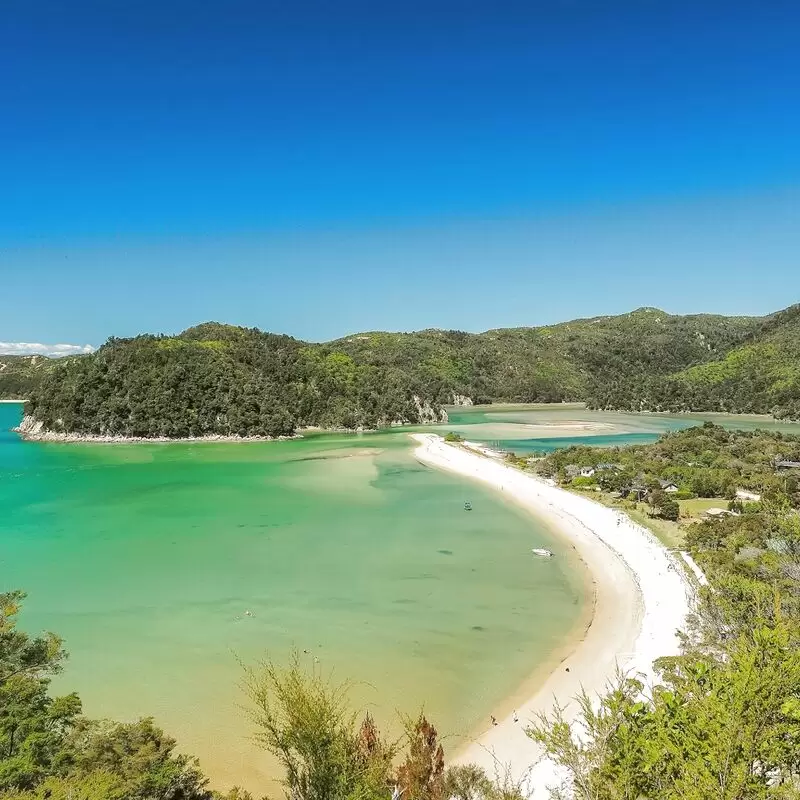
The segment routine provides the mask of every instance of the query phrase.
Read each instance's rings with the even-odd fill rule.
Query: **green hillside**
[[[303,426],[354,428],[438,419],[442,406],[464,397],[476,402],[510,401],[525,402],[588,401],[591,405],[628,407],[679,370],[718,359],[759,330],[763,319],[705,315],[677,316],[647,307],[621,316],[585,319],[546,327],[499,329],[478,334],[433,330],[410,333],[363,333],[325,344],[306,343],[287,336],[214,323],[200,325],[175,336],[142,335],[132,339],[111,339],[94,355],[49,363],[48,369],[32,374],[28,411],[49,430],[86,434],[179,437],[202,435],[286,435]]]
[[[53,431],[141,437],[179,437],[209,435],[275,436],[292,434],[298,427],[313,425],[344,428],[373,427],[398,421],[419,421],[437,412],[420,408],[414,400],[415,388],[406,375],[402,384],[383,368],[356,364],[348,355],[279,335],[208,322],[174,337],[144,335],[131,339],[111,339],[92,356],[57,364],[31,393],[26,411]]]
[[[643,398],[647,407],[672,410],[707,410],[737,413],[769,413],[779,417],[800,419],[800,303],[769,318],[745,343],[732,349],[721,358],[677,373],[655,387],[651,396]]]
[[[595,405],[608,405],[639,393],[645,382],[720,356],[759,327],[760,318],[702,315],[684,316],[670,315],[656,309],[645,308],[619,316],[589,318],[545,327],[497,329],[478,334],[432,330],[406,334],[369,333],[350,336],[327,345],[351,355],[356,361],[414,374],[418,384],[441,402],[450,402],[453,393],[468,396],[474,401],[557,402],[565,400],[585,400]],[[611,388],[619,397],[606,395]]]
[[[55,364],[55,360],[39,355],[26,356],[0,355],[0,399],[25,399],[42,380],[47,372],[51,370]]]

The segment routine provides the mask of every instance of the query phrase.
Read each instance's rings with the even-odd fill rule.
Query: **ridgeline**
[[[800,305],[768,317],[676,316],[648,307],[624,315],[583,319],[546,327],[498,329],[478,334],[437,330],[408,333],[365,332],[324,344],[307,343],[287,336],[214,323],[201,324],[176,336],[143,335],[130,339],[112,338],[94,354],[55,361],[39,358],[0,368],[0,397],[26,397],[30,425],[63,434],[134,437],[281,436],[309,426],[351,429],[442,420],[442,406],[453,403],[582,401],[598,409],[772,413],[779,417],[800,418]]]

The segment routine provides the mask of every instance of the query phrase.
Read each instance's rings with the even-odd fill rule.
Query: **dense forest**
[[[473,403],[585,401],[592,408],[747,411],[800,418],[800,305],[770,317],[674,316],[649,307],[619,316],[584,319],[547,327],[500,329],[479,334],[434,330],[411,333],[362,333],[324,344],[305,343],[292,337],[206,322],[177,336],[144,335],[129,339],[111,339],[93,355],[54,361],[39,358],[37,366],[20,362],[0,370],[0,396],[27,396],[29,412],[49,430],[99,435],[183,437],[199,435],[284,436],[304,426],[357,428],[440,419],[442,406],[467,399]]]
[[[8,399],[17,400],[27,398],[42,381],[47,373],[56,368],[59,362],[53,359],[43,356],[0,355],[0,399]]]
[[[353,357],[357,361],[413,375],[437,402],[450,402],[454,394],[470,397],[474,402],[551,402],[591,400],[605,385],[635,385],[645,376],[663,376],[720,356],[755,330],[759,321],[753,318],[704,315],[674,316],[652,308],[643,308],[628,314],[579,320],[546,327],[497,329],[478,334],[433,330],[410,334],[371,333],[348,337],[327,345]]]
[[[208,322],[173,337],[144,335],[128,340],[111,339],[94,354],[57,365],[30,394],[27,411],[51,430],[136,437],[181,437],[211,435],[258,436],[291,435],[298,427],[314,426],[353,428],[437,419],[438,409],[423,406],[416,400],[421,392],[411,376],[401,376],[379,366],[358,364],[347,355],[325,347],[308,345],[293,338]]]
[[[772,413],[776,416],[800,420],[800,305],[796,305],[765,320],[746,342],[725,354],[724,358],[692,367],[654,383],[640,399],[639,407],[661,410],[681,411],[686,410],[721,411],[735,413]]]
[[[571,480],[590,480],[612,491],[613,473],[628,474],[616,489],[623,494],[631,478],[638,475],[652,497],[659,495],[659,478],[667,477],[689,495],[731,497],[729,515],[692,521],[684,526],[685,545],[708,577],[710,585],[699,588],[699,603],[683,634],[681,654],[656,661],[660,679],[655,687],[644,687],[634,675],[621,675],[598,704],[584,696],[578,728],[566,721],[558,710],[535,721],[529,733],[565,768],[569,776],[561,796],[581,800],[798,800],[800,796],[800,493],[797,469],[776,470],[776,459],[799,458],[800,438],[765,432],[730,432],[709,423],[701,427],[667,435],[654,445],[589,453],[587,447],[562,451],[538,462],[535,468],[567,482],[571,464],[604,465],[592,478]],[[735,497],[735,486],[749,488],[759,500],[742,502]]]

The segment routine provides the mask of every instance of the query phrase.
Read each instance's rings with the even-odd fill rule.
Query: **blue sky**
[[[320,339],[376,328],[408,330],[431,326],[477,330],[507,325],[538,324],[653,305],[677,312],[764,313],[800,300],[800,6],[795,2],[551,2],[257,3],[9,0],[0,23],[0,198],[0,341],[100,343],[108,336],[178,329],[211,318]]]

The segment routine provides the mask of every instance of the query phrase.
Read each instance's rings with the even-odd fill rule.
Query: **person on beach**
[[[497,720],[494,715],[491,715],[491,722],[493,726],[497,726],[498,724]]]
[[[513,715],[513,719],[514,723],[518,723],[519,720],[518,717],[516,710],[514,710]]]

